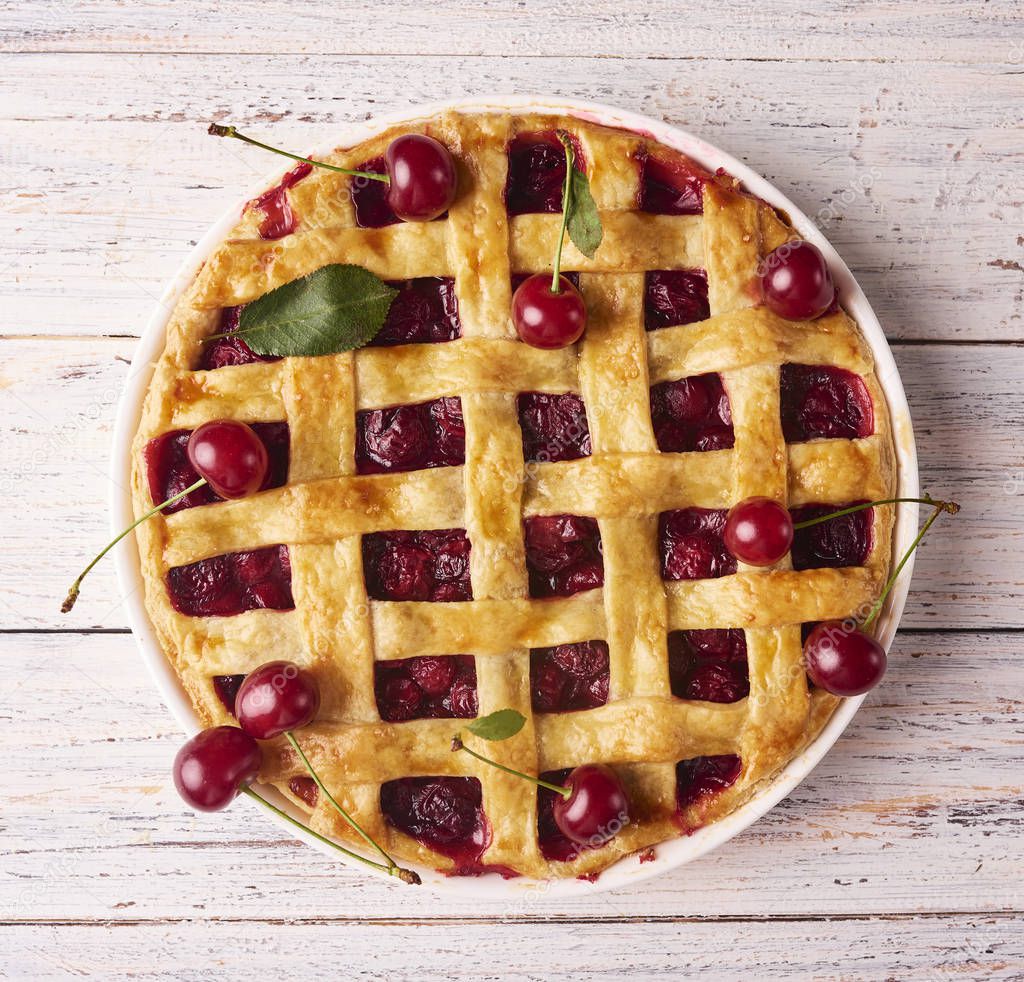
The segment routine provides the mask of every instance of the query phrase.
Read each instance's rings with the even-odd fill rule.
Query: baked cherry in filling
[[[530,679],[533,710],[538,713],[561,712],[590,709],[604,705],[608,698],[610,676],[608,644],[601,639],[532,649],[530,653]]]
[[[179,493],[197,481],[200,477],[188,459],[187,446],[191,430],[174,430],[155,438],[144,447],[148,485],[153,502],[157,504]],[[267,474],[260,491],[283,486],[287,480],[290,447],[288,423],[282,422],[249,424],[266,448],[269,464]],[[208,483],[163,510],[166,514],[223,500],[216,493]]]
[[[313,778],[303,775],[293,776],[289,781],[289,788],[291,792],[303,801],[309,808],[315,808],[317,804],[319,793],[319,789]]]
[[[384,325],[368,346],[383,347],[416,343],[437,343],[458,339],[461,335],[461,325],[453,277],[421,277],[402,281],[390,281],[389,285],[400,291],[391,304]]]
[[[678,215],[699,215],[703,213],[703,191],[705,177],[691,168],[684,160],[660,159],[643,153],[638,159],[640,178],[637,206],[641,211],[657,214]]]
[[[519,393],[517,401],[519,420],[522,432],[525,463],[568,461],[590,456],[592,451],[591,441],[585,408],[582,399],[574,393],[552,394],[536,392]]]
[[[505,195],[508,215],[518,215],[532,213],[554,213],[562,211],[562,197],[566,175],[566,151],[554,131],[518,134],[508,146],[508,171]],[[575,137],[569,136],[576,168],[581,171],[586,170],[580,145]]]
[[[262,362],[271,362],[278,361],[279,357],[257,355],[240,336],[230,336],[213,340],[203,344],[197,370],[213,370],[224,367]],[[222,308],[218,329],[214,333],[223,333],[234,334],[238,329],[242,306]]]
[[[668,580],[685,580],[715,578],[735,573],[737,569],[736,559],[727,551],[723,537],[727,511],[723,509],[704,509],[695,507],[664,512],[659,516],[659,548],[662,566],[662,577]]]
[[[526,558],[530,596],[535,598],[562,597],[603,586],[604,576],[600,532],[595,518],[570,515],[528,517],[524,522]]]
[[[873,406],[863,379],[853,373],[840,368],[797,364],[783,364],[780,373],[780,394],[782,427],[785,439],[789,443],[821,438],[859,438],[871,435],[874,429]]]
[[[549,861],[567,862],[577,858],[581,847],[568,838],[557,826],[554,816],[554,806],[559,795],[549,789],[538,785],[537,812],[537,829],[538,843],[542,856]],[[539,778],[552,784],[564,786],[572,768],[566,768],[542,773]]]
[[[657,443],[661,452],[683,452],[728,449],[734,447],[734,435],[729,398],[717,372],[656,384],[650,391],[652,419]]]
[[[649,331],[671,326],[683,325],[706,320],[710,315],[706,272],[701,269],[686,270],[662,270],[648,271],[645,275],[644,312],[645,329]]]
[[[230,616],[256,609],[290,610],[294,608],[291,586],[291,570],[288,549],[286,545],[274,545],[256,550],[214,556],[185,566],[171,568],[167,575],[167,587],[172,605],[177,612],[188,616]]]
[[[212,683],[216,694],[228,713],[233,716],[235,715],[235,698],[240,687],[246,676],[242,674],[213,676]]]
[[[389,472],[404,472],[419,469],[459,465],[465,463],[465,431],[460,397],[445,397],[424,403],[361,411],[356,414],[356,467],[359,474],[373,474]]]
[[[376,702],[381,718],[387,722],[399,722],[416,719],[433,718],[474,718],[478,713],[477,681],[474,657],[465,655],[421,656],[398,660],[378,661],[374,665]]]
[[[294,232],[297,226],[297,221],[287,198],[287,190],[304,178],[312,171],[312,165],[302,162],[286,174],[280,183],[249,203],[249,206],[263,213],[259,228],[260,238],[267,240],[276,240]]]
[[[729,754],[723,755],[698,757],[678,762],[676,769],[676,795],[677,807],[681,810],[694,804],[704,797],[724,790],[735,783],[742,771],[742,760],[736,755]]]
[[[834,518],[806,529],[795,529],[791,552],[792,563],[795,570],[860,566],[866,562],[872,544],[873,508]],[[813,505],[791,510],[793,521],[797,523],[821,516],[843,508],[848,505]]]
[[[668,641],[670,684],[673,695],[683,699],[720,703],[733,703],[749,695],[749,684],[746,639],[743,629],[697,629],[669,632]]]
[[[436,776],[416,778],[409,777],[385,782],[380,789],[381,810],[387,822],[405,834],[455,861],[457,872],[471,872],[490,842],[491,833],[482,808],[482,788],[478,778]]]
[[[471,600],[470,563],[471,545],[463,528],[419,531],[392,531],[367,534],[362,539],[364,575],[369,596],[376,600],[446,602]]]

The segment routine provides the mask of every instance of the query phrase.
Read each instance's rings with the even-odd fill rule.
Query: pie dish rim
[[[567,113],[587,122],[639,132],[683,153],[711,171],[721,166],[761,199],[785,211],[794,230],[823,250],[847,309],[860,328],[875,361],[875,371],[890,411],[897,466],[897,495],[914,497],[919,493],[916,450],[911,419],[900,375],[876,315],[843,260],[811,220],[783,194],[750,168],[713,145],[670,123],[602,104],[571,99],[524,96],[496,96],[489,99],[460,99],[420,106],[332,128],[334,140],[310,151],[313,155],[362,141],[396,124],[423,120],[441,112]],[[541,897],[576,896],[631,886],[683,865],[720,846],[758,820],[800,784],[843,733],[864,700],[863,696],[843,701],[817,737],[745,803],[727,816],[691,834],[658,844],[654,861],[643,863],[629,855],[603,871],[595,883],[575,879],[540,881],[523,877],[507,880],[497,877],[448,877],[432,869],[418,868],[425,885],[438,892],[496,899],[521,899],[541,891]],[[137,346],[120,401],[114,430],[111,469],[111,526],[115,535],[134,520],[130,488],[131,446],[154,365],[163,349],[167,324],[175,304],[200,267],[237,222],[247,202],[272,185],[290,168],[284,165],[268,173],[213,224],[192,249],[165,290]],[[198,719],[173,669],[156,638],[144,606],[138,550],[127,539],[114,550],[117,575],[132,631],[153,681],[175,719],[190,735],[199,729]],[[879,619],[879,638],[887,649],[893,640],[906,601],[914,561],[912,557]],[[918,505],[901,503],[896,509],[893,543],[896,556],[906,548],[917,528]],[[303,822],[306,816],[271,787],[260,786],[261,794]],[[268,815],[291,833],[335,859],[337,854],[276,816]]]

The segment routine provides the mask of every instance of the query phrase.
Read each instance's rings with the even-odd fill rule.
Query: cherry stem
[[[877,618],[881,611],[886,599],[903,569],[929,529],[942,512],[946,511],[951,514],[956,514],[960,507],[953,502],[939,502],[931,501],[934,511],[922,527],[888,579],[881,594],[860,626],[866,631]],[[948,505],[954,505],[953,511],[949,509]]]
[[[507,766],[488,758],[465,746],[460,737],[454,736],[451,747],[453,752],[462,750],[479,760],[487,763],[507,773],[518,776],[556,793],[560,794],[566,799],[572,794],[572,789],[561,785],[556,785]]]
[[[243,142],[286,157],[318,167],[351,176],[361,177],[389,184],[390,180],[387,174],[347,169],[299,155],[271,146],[239,133],[234,126],[225,126],[211,122],[208,131],[210,135],[235,138]]]
[[[207,483],[206,478],[200,478],[194,484],[151,509],[130,525],[107,545],[85,568],[79,575],[71,586],[61,608],[62,613],[70,612],[78,598],[82,581],[104,556],[119,542],[138,526],[152,516],[196,490]]]
[[[566,134],[559,132],[558,136],[565,149],[566,155],[566,176],[563,189],[562,220],[554,261],[551,291],[555,295],[561,293],[560,284],[560,269],[562,252],[567,226],[571,192],[571,177],[574,160],[574,152],[570,140]]]
[[[397,865],[390,855],[367,833],[348,811],[341,806],[323,783],[313,766],[297,741],[292,731],[285,731],[285,736],[302,761],[317,786],[334,808],[350,826],[355,831],[362,837],[364,841],[378,852],[386,861],[388,870],[398,869]]]
[[[937,501],[928,496],[923,497],[898,497],[873,501],[852,506],[800,522],[793,525],[794,530],[800,530],[818,525],[836,518],[866,510],[879,505],[898,503],[913,503],[926,504],[953,515],[960,511],[960,505],[953,501]]]
[[[420,877],[413,871],[401,868],[394,865],[389,867],[371,860],[352,851],[298,821],[286,812],[271,803],[247,786],[243,786],[241,791],[267,809],[326,845],[352,859],[392,876],[396,876],[406,883],[417,885],[421,883]]]

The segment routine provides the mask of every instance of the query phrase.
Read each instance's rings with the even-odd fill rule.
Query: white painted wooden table
[[[1023,978],[1024,590],[1024,347],[1024,18],[1020,2],[748,3],[720,0],[711,12],[665,0],[579,0],[572,4],[479,0],[445,8],[424,0],[380,4],[257,2],[32,2],[0,2],[0,406],[0,531],[1,785],[0,972],[6,977],[184,978],[629,977]],[[325,142],[335,124],[444,97],[498,92],[556,93],[607,102],[679,123],[751,164],[820,221],[867,291],[895,348],[916,421],[925,487],[965,505],[924,547],[889,676],[824,763],[788,801],[720,852],[637,890],[553,904],[541,896],[514,909],[399,890],[328,862],[279,835],[247,807],[199,818],[181,804],[167,777],[181,735],[143,672],[108,563],[70,618],[56,613],[68,580],[105,535],[109,432],[127,361],[158,294],[200,233],[272,160],[204,136],[208,120],[230,121],[292,148]]]

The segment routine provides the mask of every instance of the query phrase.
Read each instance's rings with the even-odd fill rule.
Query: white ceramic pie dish
[[[896,446],[899,496],[919,495],[916,451],[909,411],[900,376],[878,320],[848,268],[816,226],[781,193],[742,163],[695,136],[663,122],[599,104],[536,97],[504,96],[485,100],[461,100],[424,107],[336,128],[330,142],[311,151],[315,154],[356,143],[399,122],[425,118],[443,110],[569,113],[592,122],[638,131],[682,152],[712,171],[721,166],[756,195],[786,212],[801,235],[821,248],[829,262],[844,306],[855,317],[873,353],[878,378],[888,403]],[[573,879],[545,882],[487,876],[476,878],[450,878],[428,869],[419,869],[425,885],[433,890],[512,902],[578,895],[631,886],[696,859],[742,832],[796,787],[831,748],[853,718],[864,697],[845,700],[816,739],[753,798],[724,819],[689,835],[656,846],[656,860],[641,864],[635,856],[625,858],[602,873],[594,884]],[[237,221],[246,202],[275,183],[288,167],[281,167],[267,175],[214,224],[193,249],[166,290],[137,347],[119,407],[114,433],[111,479],[111,528],[115,535],[133,521],[130,487],[130,448],[154,365],[162,350],[167,322],[174,305],[201,265]],[[134,542],[127,538],[114,552],[119,582],[131,625],[145,663],[172,714],[190,735],[200,727],[187,697],[157,641],[144,606],[138,554]],[[887,649],[893,640],[907,596],[914,559],[910,560],[878,621],[879,636]],[[917,530],[918,506],[897,505],[893,549],[897,556],[906,549]],[[271,787],[260,792],[302,821],[305,817]],[[301,835],[302,840],[336,861],[338,856],[311,836]],[[296,835],[295,827],[268,813],[288,835]],[[244,807],[242,798],[232,807]]]

